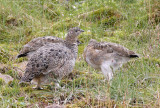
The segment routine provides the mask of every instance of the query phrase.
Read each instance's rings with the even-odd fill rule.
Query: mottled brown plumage
[[[44,46],[40,48],[34,53],[33,53],[28,62],[25,72],[24,76],[22,78],[20,83],[23,82],[29,82],[33,79],[36,79],[38,84],[37,83],[37,88],[39,88],[43,78],[51,75],[55,76],[55,79],[60,79],[72,72],[72,71],[74,67],[78,49],[76,41],[77,41],[77,38],[83,30],[82,30],[77,27],[73,28],[71,28],[68,33],[64,42],[62,43],[51,43]]]
[[[87,47],[85,48],[84,53],[84,58],[86,62],[94,68],[96,69],[100,69],[103,73],[107,79],[107,80],[111,80],[113,75],[113,72],[117,69],[122,66],[123,63],[125,63],[130,60],[130,58],[138,57],[138,55],[134,52],[120,45],[115,43],[105,42],[97,42],[96,40],[92,39],[91,39]]]
[[[20,51],[17,57],[18,58],[22,57],[26,57],[27,55],[28,58],[37,50],[41,47],[47,44],[54,43],[64,43],[64,40],[61,38],[53,36],[43,36],[45,37],[41,37],[35,38],[29,42],[25,45],[23,47]],[[80,43],[77,39],[77,43],[79,46]]]

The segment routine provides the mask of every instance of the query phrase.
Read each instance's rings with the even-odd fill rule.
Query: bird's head
[[[70,28],[66,37],[66,41],[70,43],[75,43],[77,41],[77,37],[83,32],[85,31],[83,30],[78,27],[73,27],[75,28]]]
[[[78,27],[73,27],[75,28],[70,28],[68,32],[70,35],[71,36],[77,37],[78,36],[83,32],[85,31],[83,30]]]

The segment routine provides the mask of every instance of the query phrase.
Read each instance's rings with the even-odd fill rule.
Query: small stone
[[[1,74],[0,72],[0,78],[3,79],[6,84],[7,84],[11,81],[13,81],[13,78],[9,75]]]

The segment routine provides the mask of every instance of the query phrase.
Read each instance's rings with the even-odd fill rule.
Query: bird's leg
[[[112,68],[109,66],[104,64],[104,66],[102,63],[101,70],[108,81],[108,82],[112,79],[113,75]]]
[[[33,88],[35,89],[40,90],[44,89],[41,87],[41,79],[39,78],[37,78],[37,86]]]
[[[39,77],[37,84],[37,88],[38,90],[42,90],[43,88],[41,86],[41,79]]]

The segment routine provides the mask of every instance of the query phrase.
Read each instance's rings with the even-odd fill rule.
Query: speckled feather
[[[60,78],[66,75],[71,72],[74,66],[74,61],[75,61],[73,53],[65,46],[61,43],[56,43],[54,44],[49,44],[45,46],[44,46],[38,50],[37,51],[30,59],[27,65],[27,67],[24,76],[25,76],[24,79],[28,78],[28,81],[33,79],[33,78],[42,74],[45,75],[51,72],[54,72],[54,75],[59,78]]]
[[[37,78],[41,79],[41,77],[43,77],[51,73],[54,74],[54,75],[56,79],[60,79],[72,72],[73,69],[75,64],[75,60],[77,56],[78,49],[76,41],[77,41],[77,36],[84,31],[80,29],[76,27],[77,28],[71,28],[68,33],[64,42],[62,43],[51,43],[44,46],[38,49],[30,58],[27,65],[24,76],[22,78],[20,83],[23,82],[30,82],[32,79]]]
[[[23,47],[20,51],[18,57],[17,55],[18,58],[23,57],[29,55],[30,52],[30,54],[38,49],[43,46],[50,43],[58,43],[63,42],[65,41],[61,38],[53,36],[43,36],[45,37],[41,37],[35,38],[29,42],[25,45]]]
[[[35,38],[29,42],[25,45],[23,47],[20,51],[17,57],[18,58],[27,56],[28,57],[29,57],[37,50],[41,47],[47,44],[54,43],[64,43],[64,40],[61,38],[53,36],[43,36],[45,37],[41,37]],[[77,39],[77,43],[79,46],[80,43]]]

